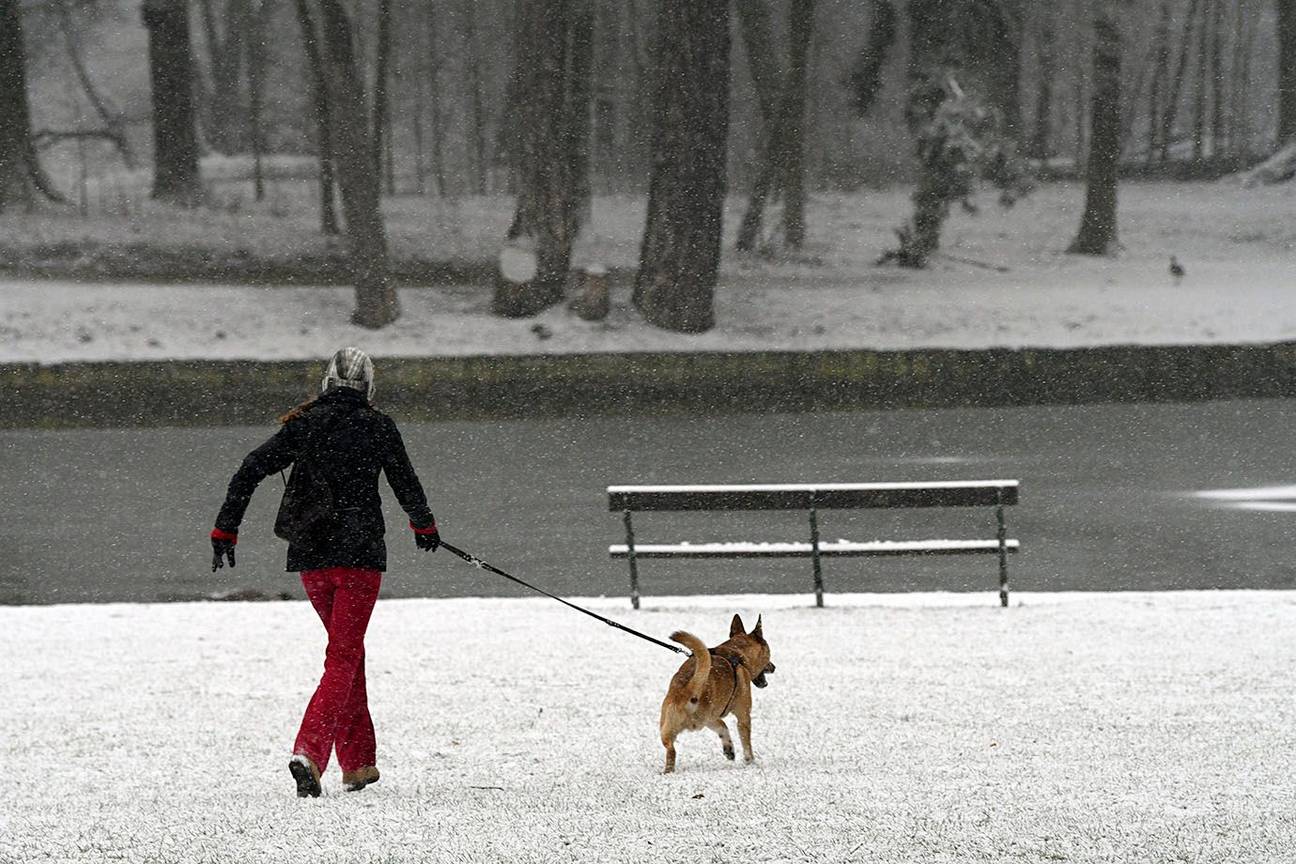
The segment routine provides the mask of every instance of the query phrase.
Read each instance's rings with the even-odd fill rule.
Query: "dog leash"
[[[486,570],[510,580],[526,588],[555,600],[575,610],[583,613],[613,627],[680,654],[690,654],[683,648],[660,640],[640,632],[611,619],[607,618],[533,585],[498,568],[481,559],[450,544],[442,541],[440,546],[475,567]]]

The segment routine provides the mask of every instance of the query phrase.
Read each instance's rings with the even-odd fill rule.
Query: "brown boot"
[[[365,766],[353,771],[344,771],[342,776],[344,789],[349,792],[360,791],[368,785],[376,782],[381,778],[377,766]]]
[[[297,754],[292,757],[289,765],[290,771],[296,783],[297,797],[319,797],[321,793],[320,771],[316,764],[308,757],[303,754]]]

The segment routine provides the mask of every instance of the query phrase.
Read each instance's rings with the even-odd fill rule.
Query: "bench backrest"
[[[695,485],[649,486],[608,486],[609,511],[791,510],[826,509],[947,507],[1015,505],[1018,499],[1018,480],[992,480],[988,481],[905,482],[837,484]]]

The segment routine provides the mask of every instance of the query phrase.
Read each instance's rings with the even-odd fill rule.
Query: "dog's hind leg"
[[[725,757],[731,761],[735,759],[735,753],[731,737],[727,725],[723,719],[718,719],[708,726],[720,736]]]

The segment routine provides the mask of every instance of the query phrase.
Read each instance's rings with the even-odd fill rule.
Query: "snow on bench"
[[[807,557],[813,554],[813,545],[808,542],[732,542],[690,543],[685,541],[673,544],[637,544],[634,548],[636,558],[766,558]],[[819,542],[819,554],[824,557],[844,557],[916,554],[958,554],[997,553],[999,546],[997,539],[976,540],[935,539],[916,541],[879,541],[855,542],[844,540]],[[615,544],[608,547],[612,558],[628,558],[630,546],[623,544]],[[1019,551],[1019,540],[1005,540],[1005,546],[1010,553]]]
[[[775,558],[808,557],[812,558],[817,606],[823,606],[822,557],[978,554],[998,554],[1001,605],[1008,606],[1007,556],[1020,550],[1019,540],[1006,538],[1003,507],[1018,504],[1018,480],[962,481],[793,484],[608,486],[609,511],[623,511],[627,543],[608,546],[610,556],[629,560],[632,605],[639,609],[639,591],[636,561],[640,558]],[[994,539],[951,539],[851,541],[821,541],[818,534],[817,511],[823,509],[946,507],[968,507],[987,506],[995,507],[997,529]],[[648,511],[793,510],[809,511],[810,542],[783,542],[635,543],[631,513]]]

